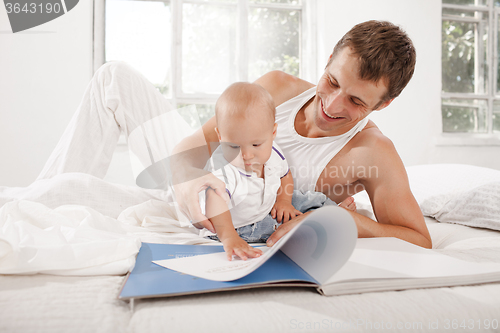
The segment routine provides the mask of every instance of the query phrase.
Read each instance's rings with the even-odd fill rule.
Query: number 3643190
[[[24,13],[28,14],[29,13],[33,14],[38,13],[58,13],[62,11],[61,4],[57,2],[53,3],[43,3],[45,4],[39,3],[40,4],[34,3],[24,3],[7,2],[6,0],[5,5],[8,14],[15,13]]]

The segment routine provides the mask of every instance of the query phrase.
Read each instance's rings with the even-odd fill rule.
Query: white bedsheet
[[[169,201],[169,194],[162,191],[148,191],[138,188],[112,184],[86,174],[73,173],[60,175],[48,180],[38,181],[26,188],[9,189],[5,187],[0,197],[6,202],[0,209],[0,274],[27,274],[42,273],[60,275],[105,275],[126,274],[133,266],[141,241],[183,244],[201,244],[213,242],[199,237],[196,228],[183,227],[179,224],[175,208]]]
[[[52,209],[41,204],[29,201],[15,201],[5,204],[0,210],[0,274],[27,274],[34,273],[91,275],[106,274],[124,274],[134,265],[134,258],[140,247],[140,239],[132,234],[127,232],[117,220],[107,217],[87,207],[72,205],[67,205]]]
[[[153,300],[137,301],[132,312],[128,303],[116,299],[124,276],[70,277],[43,275],[28,276],[0,276],[0,332],[125,332],[129,333],[158,332],[391,332],[499,332],[490,325],[489,329],[484,328],[484,324],[497,318],[500,311],[500,283],[473,286],[370,293],[332,297],[321,296],[314,289],[298,288],[268,288]],[[441,224],[430,218],[425,219],[439,251],[468,261],[500,260],[500,251],[497,240],[500,236],[500,232],[450,224]],[[476,329],[450,329],[453,322],[460,324],[465,320],[466,325],[474,324]],[[392,328],[381,329],[381,324]],[[342,330],[335,327],[344,325]]]

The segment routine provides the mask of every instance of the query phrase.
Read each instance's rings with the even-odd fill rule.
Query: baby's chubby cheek
[[[223,149],[223,154],[225,159],[231,164],[238,167],[242,167],[245,165],[244,164],[240,155],[240,150],[238,149]]]

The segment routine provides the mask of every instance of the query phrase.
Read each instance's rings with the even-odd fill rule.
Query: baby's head
[[[276,135],[277,124],[275,124],[275,109],[274,102],[270,94],[260,85],[249,83],[239,82],[231,85],[224,91],[217,101],[215,109],[217,126],[215,130],[221,143],[225,158],[232,164],[249,172],[254,171],[260,174],[264,164],[270,157],[272,150],[272,143]]]

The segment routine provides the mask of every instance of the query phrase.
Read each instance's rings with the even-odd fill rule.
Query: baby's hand
[[[262,251],[251,246],[237,235],[234,237],[229,237],[222,241],[224,249],[227,255],[228,260],[231,261],[233,254],[238,256],[243,260],[247,260],[249,257],[252,258],[258,257],[262,255]]]
[[[276,201],[271,211],[271,216],[279,222],[279,223],[283,222],[287,222],[297,216],[302,214],[300,211],[296,210],[290,202],[284,200],[282,201]]]

